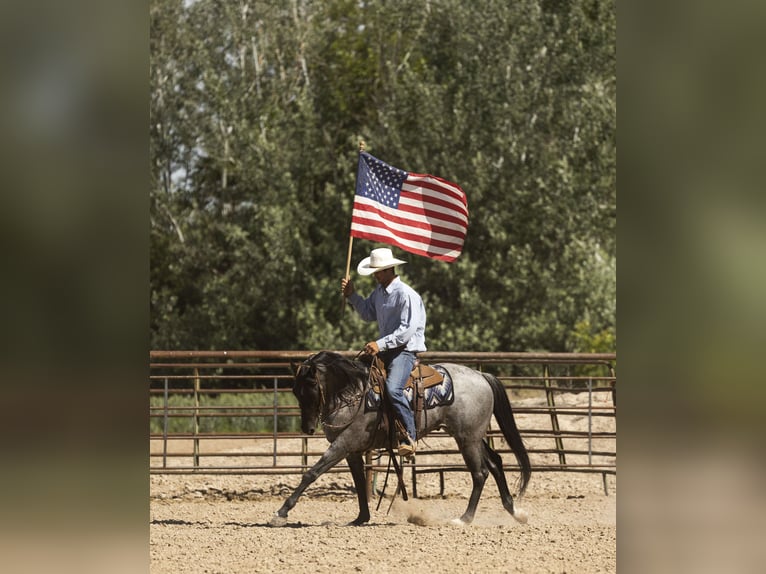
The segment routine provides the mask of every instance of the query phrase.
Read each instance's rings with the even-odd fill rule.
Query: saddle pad
[[[424,392],[424,404],[426,410],[441,406],[446,406],[452,404],[454,400],[454,394],[452,378],[446,370],[439,365],[435,365],[434,369],[438,370],[443,376],[443,380],[440,384],[426,388]],[[382,398],[380,393],[376,392],[374,388],[370,388],[365,396],[365,412],[375,411],[380,407]],[[414,410],[414,389],[410,387],[404,388],[404,394],[413,410]]]

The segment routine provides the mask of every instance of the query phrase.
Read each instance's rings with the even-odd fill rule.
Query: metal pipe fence
[[[292,394],[293,366],[313,354],[305,351],[151,351],[149,380],[150,452],[150,474],[302,474],[323,454],[327,444],[323,435],[305,435],[300,432],[300,410]],[[522,437],[527,445],[533,472],[584,472],[601,474],[607,494],[607,475],[616,475],[616,354],[427,352],[420,355],[422,363],[453,362],[497,375],[508,391]],[[440,494],[444,495],[444,473],[467,471],[458,450],[446,432],[434,432],[420,442],[415,458],[402,466],[411,470],[413,496],[417,496],[417,477],[435,472],[439,475]],[[487,433],[491,446],[504,457],[506,471],[519,470],[499,430],[492,425]],[[387,470],[378,452],[367,456],[368,475]],[[349,472],[344,465],[339,465],[330,472]],[[356,352],[340,352],[351,359]]]

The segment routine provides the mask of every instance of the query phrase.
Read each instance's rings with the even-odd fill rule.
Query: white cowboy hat
[[[357,272],[361,275],[370,275],[377,271],[395,267],[396,265],[405,264],[406,261],[394,258],[391,249],[387,248],[372,249],[370,256],[362,260],[357,267]]]

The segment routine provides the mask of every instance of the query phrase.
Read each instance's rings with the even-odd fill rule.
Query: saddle
[[[413,411],[416,433],[422,428],[420,423],[421,417],[425,410],[425,389],[441,384],[444,379],[442,373],[430,366],[421,364],[417,361],[404,387],[412,389],[414,398],[413,403]],[[379,357],[375,356],[370,366],[370,372],[373,391],[383,397],[382,389],[384,388],[387,375],[383,362]],[[406,431],[398,420],[394,420],[400,438],[406,437]],[[386,416],[381,422],[381,428],[387,428]],[[392,445],[395,437],[391,436]],[[416,441],[418,437],[413,437]]]
[[[425,389],[440,384],[443,380],[443,376],[439,371],[428,365],[423,365],[418,362],[410,373],[408,380],[404,388],[410,388],[417,392],[418,385],[422,383],[422,388]],[[377,393],[381,393],[381,384],[385,384],[386,376],[385,368],[381,359],[376,356],[373,365],[375,366],[374,370],[379,372],[379,376],[373,376],[373,390]]]

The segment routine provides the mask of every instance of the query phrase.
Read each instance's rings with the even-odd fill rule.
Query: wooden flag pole
[[[345,278],[348,279],[350,278],[350,269],[352,253],[353,240],[353,236],[349,236],[349,244],[348,249],[346,269],[345,274]]]
[[[353,236],[349,235],[349,240],[347,257],[347,261],[345,273],[345,279],[350,279],[350,270],[352,254],[353,240]],[[346,299],[345,296],[341,293],[341,319],[344,315]],[[365,151],[365,143],[362,139],[359,142],[359,153]],[[356,183],[358,176],[358,169],[355,178],[355,192],[356,190]]]

